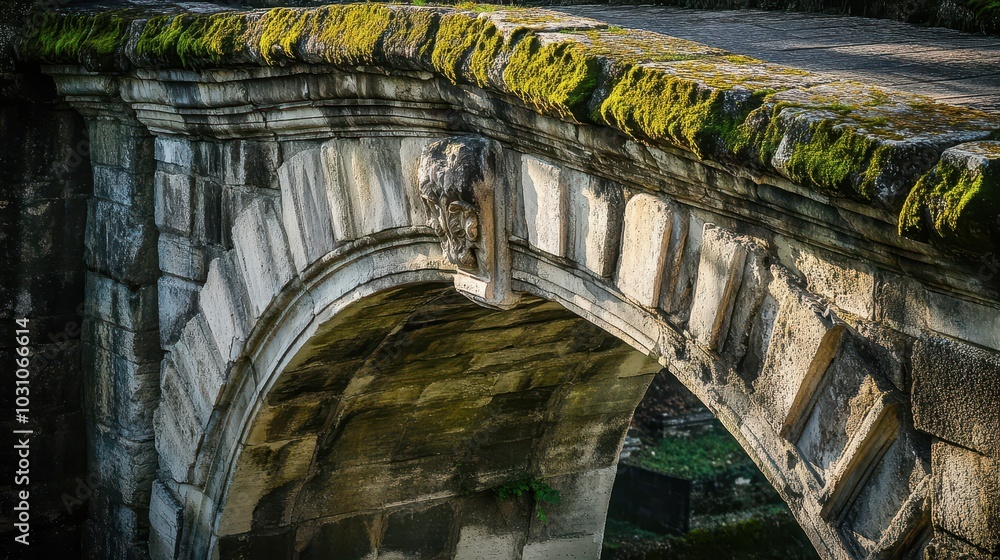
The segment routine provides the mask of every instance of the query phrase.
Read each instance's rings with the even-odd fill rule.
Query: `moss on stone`
[[[93,15],[46,13],[40,16],[42,22],[21,47],[22,55],[38,61],[53,64],[68,64],[77,63],[84,64],[89,70],[101,70],[110,69],[114,67],[125,42],[130,21],[119,12],[107,12]]]
[[[724,108],[726,90],[704,86],[695,81],[681,78],[646,67],[637,66],[630,69],[615,86],[599,108],[597,117],[598,121],[619,128],[633,137],[667,141],[688,148],[701,158],[713,153],[720,153],[726,144],[732,143],[738,127],[745,119],[748,113],[759,105],[767,91],[750,92],[741,110],[733,114]]]
[[[526,36],[514,47],[508,64],[503,74],[503,80],[509,91],[540,111],[557,114],[565,118],[573,118],[587,123],[588,102],[596,87],[600,70],[597,57],[587,52],[582,44],[575,42],[560,42],[543,45],[537,36]]]
[[[985,253],[1000,247],[1000,144],[987,142],[962,145],[947,152],[935,168],[923,176],[909,194],[899,217],[898,227],[900,235],[922,241],[937,241],[975,253]]]
[[[484,32],[495,37],[500,34],[488,20],[470,16],[463,13],[453,13],[445,15],[441,18],[435,38],[433,51],[431,57],[433,67],[453,83],[461,82],[463,66],[472,51],[483,38]]]
[[[194,69],[244,62],[248,59],[246,35],[248,27],[247,14],[223,12],[204,15],[187,14],[158,16],[150,19],[143,28],[135,46],[136,56],[151,64],[162,67],[177,66]]]

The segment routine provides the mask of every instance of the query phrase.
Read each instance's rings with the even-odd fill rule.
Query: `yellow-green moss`
[[[487,27],[491,29],[490,33],[495,36],[499,34],[495,27],[487,20],[460,13],[446,14],[441,18],[435,38],[434,47],[431,57],[433,67],[453,83],[460,81],[463,65],[467,57],[480,40],[482,35]]]
[[[389,26],[392,13],[389,8],[376,4],[358,4],[346,6],[327,6],[316,9],[316,28],[307,34],[320,45],[327,62],[338,64],[371,64],[376,62],[381,40]]]
[[[513,49],[509,62],[503,74],[504,83],[510,92],[515,94],[528,104],[544,112],[553,112],[563,117],[587,121],[588,102],[597,85],[600,70],[597,57],[590,53],[579,43],[570,41],[543,45],[536,36],[525,36]]]
[[[976,253],[985,252],[1000,246],[1000,176],[995,172],[991,174],[980,168],[971,170],[964,166],[956,166],[944,160],[922,177],[910,193],[899,217],[898,227],[900,235],[922,241],[938,240]]]
[[[21,46],[22,55],[42,62],[54,64],[67,64],[80,63],[92,70],[105,70],[113,67],[125,43],[130,20],[123,16],[121,12],[114,11],[91,15],[46,13],[40,16],[41,23]]]
[[[178,65],[187,68],[198,68],[222,65],[245,61],[248,57],[246,36],[248,24],[246,14],[225,12],[206,15],[185,14],[152,17],[145,25],[137,41],[136,48],[137,56],[155,65],[162,66]]]
[[[738,125],[744,121],[747,113],[758,105],[766,91],[752,93],[738,114],[729,114],[723,107],[725,90],[705,87],[692,80],[684,79],[649,68],[638,66],[631,69],[618,81],[599,109],[598,121],[617,127],[633,137],[663,140],[686,147],[703,158],[731,142]]]

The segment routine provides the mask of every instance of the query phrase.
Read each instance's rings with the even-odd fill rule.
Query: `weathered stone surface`
[[[102,483],[101,490],[111,496],[118,503],[137,508],[146,508],[150,502],[151,485],[155,477],[157,455],[152,441],[138,441],[127,439],[95,426],[88,430],[89,445],[93,449],[90,464],[90,470],[99,474]]]
[[[621,186],[564,167],[562,171],[566,176],[568,203],[568,218],[570,231],[566,256],[600,277],[610,277],[614,274],[623,224],[624,200]]]
[[[271,205],[263,200],[252,204],[238,217],[234,226],[234,237],[236,253],[247,287],[254,318],[259,317],[274,296],[294,275],[293,265],[280,221]]]
[[[164,275],[159,280],[157,284],[158,300],[158,310],[160,325],[159,335],[162,346],[166,346],[175,342],[188,320],[195,312],[197,308],[197,301],[200,285],[182,278]]]
[[[151,215],[148,222],[136,222],[132,216],[129,208],[99,199],[90,200],[87,217],[85,262],[92,270],[99,271],[118,281],[133,285],[148,284],[155,280],[157,255],[156,246],[156,233]]]
[[[233,361],[239,356],[253,323],[246,288],[239,273],[239,266],[236,262],[232,253],[228,253],[210,263],[207,279],[198,296],[199,306],[213,334],[213,338],[224,360]]]
[[[327,177],[336,171],[325,168],[324,163],[330,160],[323,155],[330,153],[323,150],[306,150],[297,154],[285,161],[277,171],[282,194],[282,214],[285,230],[288,236],[291,253],[297,269],[301,271],[334,248],[335,239],[327,196],[330,187],[327,183]]]
[[[535,157],[524,155],[521,159],[521,185],[525,217],[529,243],[536,248],[559,257],[566,256],[567,243],[568,205],[567,186],[561,176],[563,171],[558,166]]]
[[[912,362],[913,387],[912,391],[914,422],[917,428],[939,437],[1000,459],[1000,354],[943,337],[925,336],[914,343]]]
[[[157,381],[159,368],[156,361],[141,363],[134,362],[130,358],[101,347],[87,346],[84,351],[83,365],[91,374],[84,386],[89,417],[94,421],[108,427],[129,438],[146,439],[153,436],[152,414],[159,396]]]
[[[182,527],[183,515],[183,506],[172,493],[159,481],[153,483],[149,513],[150,522],[149,555],[152,560],[171,560],[177,557],[179,550],[177,541]]]
[[[658,198],[649,195],[642,194],[631,197],[625,208],[622,248],[618,266],[617,285],[625,294],[644,306],[655,307],[658,303],[666,256],[672,230],[674,213],[670,206]]]
[[[734,303],[741,284],[748,251],[747,247],[733,236],[711,224],[706,224],[702,237],[701,261],[698,270],[698,277],[688,327],[693,336],[710,349],[717,349],[728,333]]]
[[[193,176],[172,174],[157,171],[154,179],[155,189],[155,223],[161,232],[169,232],[187,236],[191,233],[192,217],[192,191],[194,183]]]
[[[774,317],[773,323],[767,330],[770,334],[761,353],[766,357],[759,374],[751,382],[754,389],[753,398],[773,415],[771,421],[779,426],[783,425],[796,406],[802,407],[806,406],[812,393],[811,387],[802,385],[806,380],[816,382],[821,378],[839,344],[840,332],[834,316],[826,315],[809,294],[796,285],[787,272],[772,265],[772,281],[768,287],[769,294],[763,305],[771,309],[765,315]]]
[[[929,329],[998,351],[1000,351],[1000,306],[985,305],[927,290],[926,294],[927,316],[927,325]]]
[[[135,289],[93,271],[86,274],[87,312],[102,320],[118,325],[126,329],[138,331],[156,328],[158,324],[157,291],[156,286],[145,286]]]
[[[1000,494],[1000,460],[942,442],[936,442],[932,449],[934,484],[932,507],[934,525],[943,529],[995,555],[1000,555],[1000,509],[995,498]]]

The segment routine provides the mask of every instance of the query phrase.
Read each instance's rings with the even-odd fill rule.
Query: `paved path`
[[[931,96],[946,102],[1000,112],[1000,37],[967,34],[943,28],[924,28],[888,20],[843,16],[747,10],[713,11],[651,6],[611,6],[604,5],[558,6],[551,9],[596,19],[624,27],[639,28],[691,40],[777,63],[835,75],[840,78],[878,84],[891,88]]]

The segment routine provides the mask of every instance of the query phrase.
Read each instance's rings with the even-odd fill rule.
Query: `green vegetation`
[[[782,500],[732,435],[716,422],[705,428],[695,428],[686,436],[669,436],[632,456],[627,462],[653,471],[692,480],[691,511],[691,530],[683,535],[661,535],[645,531],[621,520],[610,518],[606,527],[604,560],[696,559],[817,559],[815,551]]]
[[[734,136],[737,128],[751,111],[760,105],[767,91],[755,92],[740,104],[739,112],[734,114],[724,109],[726,89],[705,87],[696,81],[677,77],[641,66],[631,68],[615,86],[600,107],[597,120],[620,129],[633,137],[667,141],[686,147],[701,157],[721,152],[723,144]]]
[[[618,521],[609,521],[606,531],[606,542],[602,560],[784,560],[810,560],[819,558],[803,533],[786,509],[771,508],[759,512],[753,517],[731,523],[717,525],[707,528],[695,529],[682,536],[660,536],[645,532]]]
[[[544,524],[548,522],[548,517],[543,504],[559,504],[561,497],[559,491],[543,482],[531,477],[524,477],[519,479],[504,483],[494,489],[498,501],[501,501],[526,496],[530,497],[537,508],[536,514],[539,520]]]
[[[898,227],[900,235],[923,241],[938,238],[958,247],[972,248],[975,253],[1000,245],[1000,173],[985,171],[981,168],[970,168],[947,160],[942,160],[935,169],[923,176],[910,193],[900,214]],[[1000,168],[995,162],[990,171]]]
[[[564,118],[572,117],[586,123],[587,104],[597,85],[599,69],[596,57],[586,52],[584,46],[575,42],[556,43],[543,46],[537,37],[527,37],[516,44],[503,77],[510,91],[532,106],[543,112],[554,113]]]
[[[1000,0],[967,0],[968,6],[981,18],[1000,17]]]

